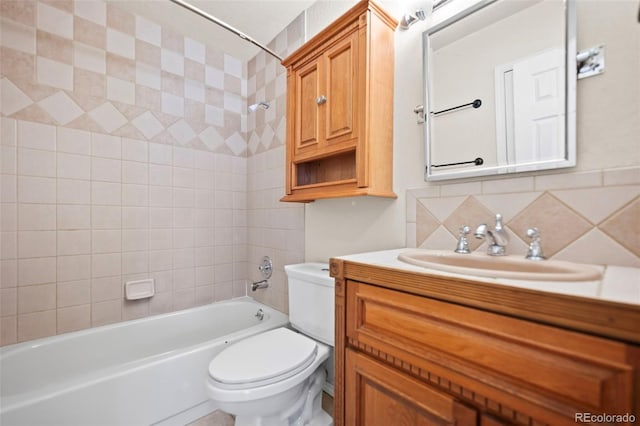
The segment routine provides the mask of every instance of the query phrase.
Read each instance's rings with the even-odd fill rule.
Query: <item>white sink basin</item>
[[[474,253],[468,254],[460,254],[453,252],[433,250],[415,250],[401,253],[397,256],[400,261],[425,268],[464,275],[532,281],[570,282],[575,281],[595,281],[603,279],[601,272],[590,266],[565,261],[551,260],[534,261],[526,259],[522,256],[492,256]]]

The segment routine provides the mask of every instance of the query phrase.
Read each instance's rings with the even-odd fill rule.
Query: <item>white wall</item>
[[[419,22],[407,31],[397,30],[395,56],[394,146],[394,189],[398,196],[397,200],[379,200],[371,198],[358,198],[321,200],[308,204],[305,209],[305,239],[306,261],[327,260],[331,257],[343,254],[406,246],[406,189],[430,186],[423,181],[424,151],[422,140],[422,125],[416,125],[415,106],[422,103],[422,32],[427,28],[428,22]],[[602,43],[606,44],[606,70],[603,75],[578,81],[577,120],[578,166],[570,171],[618,168],[640,165],[640,54],[640,25],[637,21],[638,5],[636,1],[596,1],[578,0],[578,51]],[[400,16],[401,6],[394,2],[383,2],[384,7],[396,16]],[[440,20],[447,8],[457,7],[456,0],[438,11],[432,18]],[[325,23],[314,23],[313,28],[321,28],[332,20],[324,14]],[[320,16],[309,12],[308,19]]]

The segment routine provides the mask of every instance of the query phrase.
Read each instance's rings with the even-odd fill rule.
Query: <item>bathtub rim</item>
[[[5,356],[18,356],[23,352],[50,342],[76,338],[102,330],[116,329],[140,323],[150,322],[161,317],[165,318],[210,309],[212,305],[246,302],[256,305],[256,309],[262,309],[269,317],[269,321],[260,323],[213,339],[204,341],[199,343],[117,364],[104,368],[67,380],[47,385],[37,389],[5,396],[0,394],[0,412],[4,414],[31,404],[53,398],[62,394],[118,377],[143,368],[197,351],[209,345],[236,341],[267,329],[289,326],[288,316],[272,307],[263,304],[248,296],[241,297],[215,302],[208,304],[161,314],[152,315],[147,317],[119,322],[32,340],[6,346],[0,348],[0,365]],[[247,334],[248,329],[255,330],[255,333]]]
[[[248,296],[240,296],[240,297],[214,302],[207,304],[179,310],[164,313],[156,314],[129,320],[125,320],[69,332],[39,338],[7,345],[0,347],[0,361],[3,355],[6,355],[27,350],[33,347],[37,347],[47,343],[51,340],[56,339],[62,339],[66,340],[101,330],[114,329],[123,327],[127,325],[149,322],[160,317],[169,317],[183,315],[201,310],[205,310],[213,305],[234,302],[250,302],[265,310],[265,313],[271,316],[276,315],[282,315],[288,319],[287,315]]]

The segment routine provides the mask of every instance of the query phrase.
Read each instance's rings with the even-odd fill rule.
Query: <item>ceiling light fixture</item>
[[[422,21],[426,19],[426,14],[423,8],[417,8],[414,14],[408,13],[404,14],[400,21],[399,27],[404,30],[411,28],[409,27],[418,21],[418,20]]]

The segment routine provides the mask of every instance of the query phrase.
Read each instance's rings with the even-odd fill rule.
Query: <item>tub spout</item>
[[[253,282],[251,288],[252,291],[256,291],[258,289],[263,289],[268,287],[269,285],[269,283],[267,279],[256,282]]]

